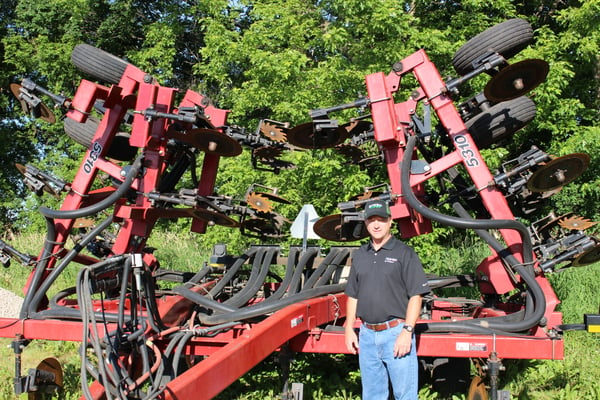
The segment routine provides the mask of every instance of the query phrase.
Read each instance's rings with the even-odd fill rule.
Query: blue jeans
[[[392,385],[395,400],[416,400],[418,396],[418,364],[415,340],[413,336],[411,353],[399,358],[393,355],[395,340],[402,331],[403,323],[395,327],[381,331],[374,331],[361,325],[359,333],[359,365],[361,373],[362,389],[362,400],[388,400],[389,394],[389,381]]]

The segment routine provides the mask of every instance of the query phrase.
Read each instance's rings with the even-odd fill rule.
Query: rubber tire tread
[[[64,119],[64,129],[66,134],[72,139],[86,148],[90,148],[92,141],[99,126],[101,121],[94,117],[90,117],[83,123],[79,123],[73,119],[67,118]],[[112,143],[106,154],[107,158],[112,158],[119,161],[129,161],[133,159],[137,152],[137,148],[130,145],[129,142],[129,135],[125,133],[117,133],[113,139]]]
[[[94,136],[97,130],[100,123],[98,119],[90,116],[84,123],[80,123],[68,117],[64,119],[64,129],[66,134],[72,139],[76,142],[87,148],[91,145]]]
[[[533,30],[530,24],[526,20],[518,18],[514,18],[505,21],[491,27],[472,38],[468,41],[456,51],[453,57],[452,62],[454,68],[459,75],[464,75],[473,70],[472,62],[488,52],[493,51],[498,53],[508,60],[526,47],[533,40]]]
[[[101,81],[112,84],[118,84],[126,69],[130,63],[103,50],[84,43],[76,45],[71,54],[71,62],[81,71]]]
[[[521,97],[496,104],[466,122],[465,124],[473,139],[479,149],[487,148],[494,143],[511,135],[532,121],[536,114],[536,105],[528,96],[522,96]]]

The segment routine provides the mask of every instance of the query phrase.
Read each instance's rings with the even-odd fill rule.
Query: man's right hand
[[[359,349],[358,338],[356,333],[353,328],[349,329],[345,329],[345,343],[349,352],[356,355]]]

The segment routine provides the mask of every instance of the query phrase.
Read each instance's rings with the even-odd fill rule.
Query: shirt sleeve
[[[354,256],[353,258],[349,274],[344,292],[348,296],[354,298],[358,298],[358,286],[356,268],[354,261]],[[355,252],[359,250],[355,250]]]
[[[430,289],[428,283],[421,261],[415,251],[411,248],[409,248],[407,262],[410,267],[406,269],[405,280],[406,286],[409,298],[416,295],[423,295],[429,293]]]

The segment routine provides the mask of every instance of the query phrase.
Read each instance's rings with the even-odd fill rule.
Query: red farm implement
[[[249,148],[253,167],[276,172],[291,166],[278,156],[296,148],[313,149],[334,148],[362,167],[383,162],[389,182],[376,183],[363,194],[337,204],[340,212],[317,220],[313,229],[323,239],[345,243],[365,239],[361,207],[373,197],[387,200],[403,239],[431,232],[436,224],[475,231],[492,251],[471,274],[428,277],[433,295],[426,298],[417,328],[418,354],[427,373],[452,375],[452,379],[465,381],[469,399],[501,398],[497,382],[503,359],[563,359],[562,316],[556,309],[559,301],[545,275],[563,268],[590,264],[600,260],[599,240],[584,231],[594,223],[574,215],[548,216],[526,227],[518,218],[535,212],[547,198],[578,177],[588,167],[589,155],[579,153],[555,158],[534,146],[492,174],[479,151],[507,139],[535,118],[535,104],[525,95],[545,79],[549,66],[542,60],[506,61],[532,42],[533,33],[527,21],[512,19],[491,28],[470,40],[456,52],[452,63],[459,77],[444,80],[423,49],[394,64],[390,72],[366,75],[366,96],[351,103],[309,111],[312,121],[292,128],[281,122],[262,119],[255,133],[227,123],[227,111],[212,106],[206,97],[188,90],[176,106],[177,89],[163,87],[142,70],[97,48],[81,44],[73,50],[72,61],[78,68],[108,85],[82,80],[72,99],[54,95],[27,79],[10,87],[28,113],[51,121],[53,115],[37,96],[48,96],[66,112],[65,133],[88,149],[72,182],[66,183],[30,165],[18,165],[27,185],[37,193],[66,194],[59,210],[41,207],[49,230],[38,257],[29,256],[1,241],[0,253],[5,264],[12,258],[32,267],[19,319],[0,319],[0,336],[13,339],[16,361],[15,391],[41,397],[45,392],[62,384],[62,368],[52,357],[21,377],[21,354],[29,341],[37,339],[81,342],[81,382],[94,381],[91,386],[82,385],[84,399],[207,399],[215,396],[272,353],[285,347],[293,352],[346,353],[342,328],[345,317],[344,281],[354,248],[346,244],[325,249],[313,246],[291,247],[285,256],[277,245],[255,245],[238,257],[229,255],[217,244],[210,262],[194,274],[164,270],[146,242],[158,219],[191,218],[191,231],[202,234],[214,224],[241,230],[244,235],[273,239],[285,236],[285,218],[273,211],[273,202],[288,202],[273,188],[253,184],[240,200],[214,193],[220,157],[235,157]],[[492,76],[483,93],[457,104],[460,85],[481,74]],[[61,272],[75,263],[79,271],[75,284],[50,298],[47,294]],[[364,117],[341,125],[330,114],[353,107],[368,110]],[[411,75],[418,83],[406,100],[396,102],[403,78]],[[478,291],[476,299],[443,296],[446,289],[468,287]],[[286,268],[276,283],[266,283],[275,264]],[[470,363],[475,362],[481,371],[468,385]],[[193,187],[180,187],[185,172],[193,174]],[[364,147],[375,142],[378,154],[369,154]],[[598,326],[596,316],[589,316],[588,329]],[[441,212],[443,204],[455,210],[453,215]],[[65,246],[77,231],[74,248]],[[162,290],[162,281],[171,281],[171,289]],[[90,223],[90,217],[105,216],[100,222]]]

